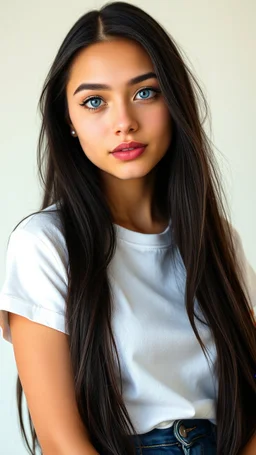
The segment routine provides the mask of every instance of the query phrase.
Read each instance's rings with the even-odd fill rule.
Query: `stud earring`
[[[76,134],[75,130],[71,130],[71,134],[74,138],[76,135]]]

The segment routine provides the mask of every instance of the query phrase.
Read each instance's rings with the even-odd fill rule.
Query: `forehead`
[[[116,84],[124,82],[137,75],[154,69],[151,59],[143,47],[138,43],[134,41],[122,38],[93,44],[81,50],[75,58],[71,66],[69,78],[69,85],[72,86],[85,81],[91,82],[114,83]]]

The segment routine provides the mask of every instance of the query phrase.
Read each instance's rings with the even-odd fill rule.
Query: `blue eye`
[[[99,102],[98,104],[97,102],[102,101],[102,99],[98,97],[93,97],[91,98],[84,103],[82,104],[84,105],[88,105],[86,104],[90,102],[92,103],[92,107],[88,107],[88,109],[90,109],[94,110],[99,108],[100,106]],[[96,104],[95,102],[96,101]]]
[[[102,106],[98,103],[101,101],[103,101],[101,97],[97,96],[93,96],[93,97],[88,98],[80,104],[83,106],[87,109],[93,111],[99,110],[98,109]],[[149,99],[154,98],[158,95],[157,94],[161,92],[159,89],[152,88],[148,87],[144,87],[146,88],[140,89],[137,93],[137,94],[141,93],[154,92],[154,96],[148,97],[146,94],[145,98],[143,95],[141,99],[141,100],[145,100]],[[90,102],[92,103],[92,107],[88,107],[88,103]]]
[[[152,91],[156,92],[156,90],[148,88],[145,88],[141,90],[137,93],[142,93],[145,92],[143,93]],[[147,99],[147,97],[145,98],[143,97],[142,99]]]

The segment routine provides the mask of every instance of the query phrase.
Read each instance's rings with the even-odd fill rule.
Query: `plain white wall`
[[[256,0],[216,0],[212,2],[204,0],[137,0],[129,2],[145,9],[169,31],[186,54],[203,89],[209,104],[212,117],[212,139],[217,149],[232,215],[233,224],[241,234],[248,259],[256,270],[256,245],[254,237],[256,225],[256,203],[255,180],[256,157],[255,138],[256,98],[256,64],[255,60],[256,44]],[[80,16],[89,10],[103,5],[105,1],[33,0],[18,1],[10,0],[0,4],[1,25],[0,32],[1,66],[0,85],[1,94],[0,145],[1,167],[0,189],[1,205],[0,244],[0,288],[3,282],[5,271],[5,256],[8,237],[15,224],[31,212],[38,209],[41,192],[38,182],[36,164],[36,149],[39,127],[37,104],[44,79],[60,44],[71,27]],[[26,453],[18,430],[15,394],[16,370],[12,345],[0,339],[1,368],[0,381],[0,430],[1,451],[6,455],[21,455]]]

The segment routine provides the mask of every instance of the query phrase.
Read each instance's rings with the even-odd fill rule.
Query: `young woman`
[[[79,19],[65,38],[50,69],[40,100],[42,127],[39,140],[39,169],[46,187],[40,210],[23,219],[11,234],[8,246],[6,276],[1,295],[3,338],[13,343],[18,372],[17,395],[22,433],[26,439],[21,408],[23,388],[30,413],[33,442],[30,452],[35,455],[38,443],[45,455],[116,455],[205,454],[231,455],[256,453],[256,338],[253,308],[256,304],[256,275],[246,259],[240,237],[228,220],[214,156],[200,117],[200,101],[207,105],[199,86],[183,60],[173,40],[154,19],[137,7],[121,2],[106,4],[100,11],[90,11]]]

